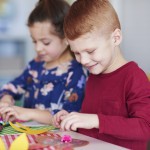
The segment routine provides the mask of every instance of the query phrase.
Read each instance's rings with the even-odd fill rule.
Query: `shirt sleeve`
[[[97,114],[99,118],[99,122],[100,126],[99,129],[99,133],[102,133],[114,136],[121,139],[138,140],[146,140],[150,138],[150,84],[146,78],[145,76],[141,75],[138,74],[138,78],[136,77],[131,80],[130,81],[127,87],[127,98],[126,105],[128,113],[128,116],[124,117],[125,116],[115,116],[105,115],[101,113]]]
[[[66,111],[70,112],[74,111],[79,112],[81,108],[82,102],[83,102],[85,89],[86,81],[88,77],[88,73],[80,66],[80,67],[73,69],[68,72],[68,76],[67,77],[65,86],[63,92],[62,90],[62,95],[60,95],[62,104],[62,109],[66,110]],[[61,110],[55,109],[57,110],[53,110],[54,112],[54,114]]]
[[[31,64],[29,63],[28,65],[21,75],[15,78],[15,79],[4,85],[2,87],[0,91],[0,97],[2,97],[7,94],[12,96],[14,99],[15,100],[20,100],[20,99],[23,95],[25,92],[26,86],[28,83],[27,79],[28,80],[31,80],[27,77],[29,77],[29,69]]]

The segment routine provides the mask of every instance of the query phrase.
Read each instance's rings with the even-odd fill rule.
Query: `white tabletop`
[[[62,136],[64,135],[68,135],[72,136],[72,138],[84,140],[89,141],[89,144],[85,146],[74,148],[76,150],[127,150],[127,149],[116,145],[105,142],[94,138],[92,138],[88,136],[86,136],[82,134],[75,132],[69,131],[65,131],[61,132],[63,131],[58,131],[57,133]]]
[[[85,146],[73,148],[76,150],[129,150],[127,149],[122,147],[106,142],[104,142],[104,141],[89,137],[79,133],[71,131],[64,131],[54,130],[54,132],[55,132],[62,136],[65,135],[70,135],[72,138],[77,139],[84,140],[89,142],[89,144]],[[31,126],[29,127],[36,126],[40,126],[42,125],[34,121],[30,121],[32,122],[21,123],[27,126]]]

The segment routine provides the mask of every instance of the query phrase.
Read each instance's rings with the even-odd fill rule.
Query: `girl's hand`
[[[66,110],[62,110],[60,111],[53,116],[51,121],[53,126],[58,127],[56,128],[60,128],[60,124],[63,119],[65,115],[69,114]]]
[[[5,106],[1,108],[0,107],[0,111],[2,115],[3,120],[7,122],[10,121],[14,121],[16,119],[17,113],[11,106]]]
[[[4,118],[3,119],[6,117],[4,112],[3,114],[1,111],[1,108],[7,107],[11,106],[8,104],[10,103],[0,102],[0,118]]]
[[[99,120],[97,115],[95,114],[86,114],[74,112],[71,113],[67,115],[62,118],[61,125],[60,125],[62,130],[71,130],[75,131],[79,128],[90,129],[95,128],[99,128]]]
[[[13,121],[17,119],[20,120],[28,121],[29,119],[27,113],[28,115],[28,111],[24,108],[16,106],[10,106],[1,108],[0,107],[0,111],[3,116],[4,116],[3,119],[4,120],[7,122],[8,121]]]

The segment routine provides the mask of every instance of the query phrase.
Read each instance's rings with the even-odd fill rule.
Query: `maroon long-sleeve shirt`
[[[92,137],[102,140],[134,150],[145,150],[147,146],[147,142],[150,138],[150,83],[147,78],[144,72],[138,67],[136,63],[130,62],[123,66],[112,73],[95,75],[90,75],[87,83],[86,90],[85,98],[83,102],[82,109],[81,113],[86,113],[97,114],[99,119],[99,129],[92,129],[88,130],[84,129],[79,129],[79,132]]]

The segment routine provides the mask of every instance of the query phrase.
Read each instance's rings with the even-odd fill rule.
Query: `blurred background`
[[[26,23],[29,14],[38,0],[0,0],[0,86],[5,83],[12,79],[21,73],[27,64],[34,56],[34,48],[29,33]],[[121,22],[123,35],[123,41],[121,47],[124,54],[127,59],[136,61],[143,70],[148,74],[150,73],[150,43],[149,45],[150,39],[150,17],[148,17],[150,13],[150,9],[148,8],[150,5],[150,0],[111,0],[111,2],[115,8],[119,16]],[[67,0],[71,3],[75,0]]]

